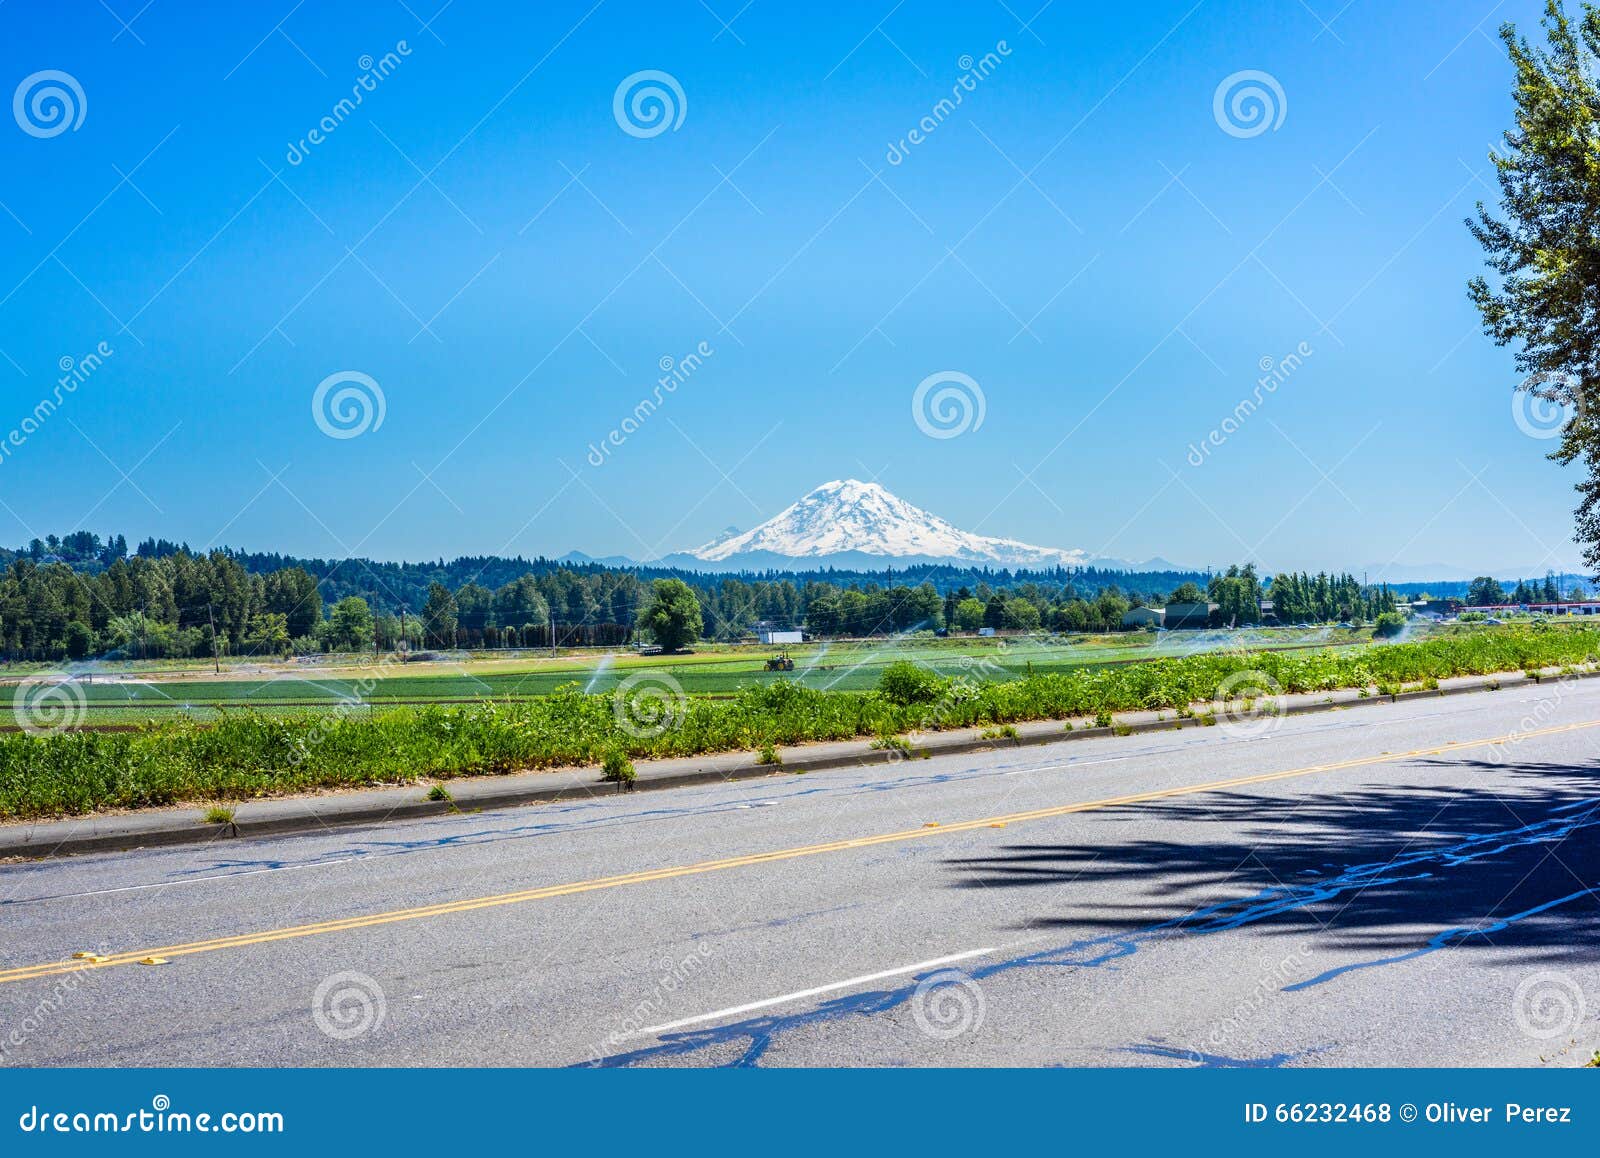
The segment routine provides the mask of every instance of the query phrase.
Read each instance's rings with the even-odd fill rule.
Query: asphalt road
[[[1585,681],[1216,727],[1032,748],[281,838],[0,866],[0,1064],[25,1065],[1313,1065],[1578,1065],[1600,1044],[1600,681]],[[61,963],[78,951],[107,955],[106,964]]]

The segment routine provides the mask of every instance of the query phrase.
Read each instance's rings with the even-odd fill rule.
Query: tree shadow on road
[[[1375,785],[1348,792],[1298,792],[1282,797],[1236,792],[1213,792],[1083,814],[1092,821],[1081,844],[1011,844],[992,855],[952,860],[962,888],[1036,888],[1047,907],[1026,926],[1101,935],[1169,926],[1172,933],[1203,933],[1247,926],[1259,934],[1315,938],[1319,945],[1394,958],[1447,948],[1521,948],[1530,961],[1572,962],[1600,957],[1600,763],[1533,763],[1454,760],[1418,761],[1456,774],[1456,785]]]

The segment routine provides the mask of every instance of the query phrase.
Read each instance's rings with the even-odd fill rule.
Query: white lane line
[[[257,869],[182,878],[174,880],[117,887],[91,891],[36,897],[19,898],[4,903],[8,905],[30,904],[71,899],[78,899],[140,890],[168,888],[186,884],[239,878],[270,873],[294,871],[302,869],[317,868],[345,863],[364,858],[348,857],[339,859]]]
[[[905,966],[856,977],[800,991],[641,1029],[639,1035],[657,1034],[695,1024],[740,1015],[781,1004],[800,1000],[889,978],[934,968],[998,952],[1001,947],[985,947]]]
[[[1136,759],[1142,759],[1152,755],[1162,755],[1171,750],[1157,750],[1093,759],[1085,759],[1071,760],[1067,762],[1035,765],[1027,765],[998,773],[1001,776],[1013,776],[1036,772],[1058,770],[1067,770],[1106,764],[1121,763]]]

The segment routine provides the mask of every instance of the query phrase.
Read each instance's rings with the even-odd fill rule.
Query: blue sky
[[[1120,5],[999,2],[786,6],[764,0],[503,4],[483,0],[200,4],[165,0],[14,0],[0,8],[0,78],[8,92],[44,69],[68,73],[83,93],[78,127],[0,119],[0,428],[16,428],[55,389],[62,359],[113,351],[0,461],[0,541],[80,528],[310,554],[421,558],[477,553],[649,554],[693,546],[733,524],[746,529],[833,477],[867,477],[971,530],[1120,557],[1316,568],[1384,564],[1571,568],[1572,480],[1513,417],[1511,356],[1483,338],[1463,287],[1481,262],[1461,221],[1493,184],[1486,153],[1508,120],[1510,68],[1493,33],[1504,18],[1533,29],[1537,5],[1334,1]],[[983,424],[948,438],[924,434],[910,403],[920,381],[949,370],[982,393]],[[354,437],[328,437],[311,410],[318,383],[347,370],[367,378],[330,387],[382,392],[383,421]],[[677,128],[619,123],[613,101],[623,79],[647,69],[669,74],[683,94]],[[656,390],[661,364],[705,344],[711,353],[595,466],[590,451]],[[1268,73],[1276,128],[1216,114],[1214,97],[1227,77]],[[1204,457],[1190,452],[1256,391],[1260,365],[1304,348],[1299,365]],[[936,127],[890,159],[925,116]],[[935,110],[966,75],[960,107]],[[336,111],[366,75],[360,106]]]

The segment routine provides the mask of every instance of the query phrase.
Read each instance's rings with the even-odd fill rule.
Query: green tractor
[[[779,671],[793,671],[795,666],[793,659],[788,656],[786,649],[777,656],[767,658],[764,666],[766,671],[770,672]]]

